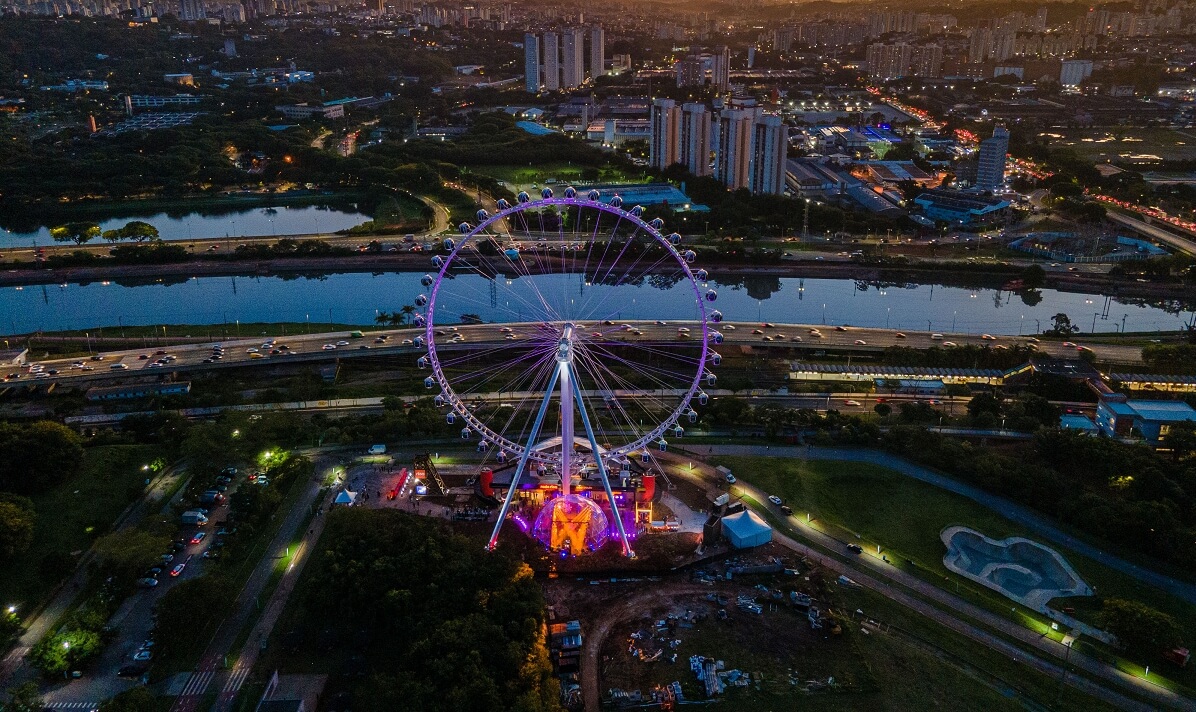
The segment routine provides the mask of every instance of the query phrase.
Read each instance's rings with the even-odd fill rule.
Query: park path
[[[1196,584],[1185,582],[1131,562],[1109,553],[1059,528],[1046,517],[1024,506],[886,452],[871,449],[789,446],[740,445],[695,446],[694,452],[710,455],[741,456],[767,456],[865,463],[885,467],[901,474],[970,499],[1025,527],[1036,534],[1192,604],[1196,604]]]
[[[856,555],[842,542],[802,521],[796,516],[784,517],[776,510],[769,513],[784,519],[789,528],[820,547],[852,562],[847,563],[797,541],[787,532],[774,530],[774,540],[865,587],[875,591],[985,646],[1053,677],[1062,679],[1069,685],[1125,710],[1144,711],[1165,707],[1196,712],[1196,701],[1118,669],[1097,659],[1069,649],[1061,643],[1001,617],[892,566],[877,555],[869,553]],[[718,482],[720,475],[707,463],[693,462],[693,469],[675,453],[659,457],[670,468],[669,475],[694,480],[705,486]],[[1064,674],[1068,663],[1072,666],[1154,702],[1145,704],[1085,677]],[[734,486],[740,497],[747,496],[755,508],[764,509],[768,494],[742,479]],[[1028,652],[1011,640],[1065,662],[1061,664]],[[775,456],[775,447],[766,452]],[[797,452],[806,448],[788,448]]]
[[[6,688],[37,678],[36,670],[24,660],[31,647],[51,631],[61,617],[73,607],[78,597],[86,587],[89,566],[95,557],[94,544],[80,558],[71,576],[60,584],[51,598],[33,617],[24,622],[25,630],[13,648],[0,661],[0,688]],[[163,505],[166,495],[187,472],[185,464],[166,468],[149,482],[141,497],[126,507],[113,524],[113,531],[122,531],[137,525],[149,514]]]

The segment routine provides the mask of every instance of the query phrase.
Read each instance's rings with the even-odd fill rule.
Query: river
[[[0,334],[129,325],[186,324],[207,325],[229,324],[229,334],[238,322],[309,322],[312,331],[329,322],[371,324],[379,311],[397,311],[421,292],[420,273],[342,273],[304,277],[207,277],[139,284],[103,283],[14,287],[0,288]],[[1190,304],[1177,314],[1155,305],[1126,304],[1104,296],[1041,290],[1041,300],[1031,306],[1016,294],[994,290],[921,285],[879,286],[843,279],[804,279],[747,276],[710,282],[719,291],[716,305],[728,320],[788,322],[1014,335],[1031,334],[1050,327],[1053,314],[1064,313],[1082,330],[1099,332],[1179,330],[1191,319]],[[602,305],[602,313],[577,314],[575,318],[652,319],[687,319],[694,314],[693,292],[684,285],[588,286],[575,275],[546,275],[535,277],[542,293],[559,302],[575,298]],[[443,290],[442,306],[454,295],[468,295],[470,304],[459,307],[491,321],[534,320],[541,316],[524,310],[527,278],[491,283],[477,275],[461,275]]]
[[[285,205],[248,207],[221,206],[206,210],[181,214],[169,212],[146,213],[133,211],[98,221],[102,231],[119,228],[132,220],[141,220],[157,227],[162,240],[177,241],[205,238],[235,238],[247,236],[278,236],[332,233],[359,225],[370,217],[353,209],[351,202],[347,209],[316,205]],[[47,227],[43,226],[33,232],[17,232],[6,229],[0,236],[0,247],[25,247],[54,244]]]

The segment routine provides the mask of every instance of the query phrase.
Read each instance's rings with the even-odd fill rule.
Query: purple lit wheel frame
[[[511,383],[524,384],[537,401],[543,397],[542,382],[535,374],[550,359],[556,340],[567,323],[584,323],[581,350],[591,349],[594,353],[581,357],[580,371],[592,371],[589,392],[610,392],[623,429],[595,427],[602,443],[610,445],[605,459],[616,459],[658,443],[695,405],[709,366],[710,316],[714,309],[706,285],[698,281],[682,250],[634,212],[585,198],[549,197],[542,200],[519,202],[490,216],[454,240],[426,292],[425,340],[431,375],[443,400],[472,439],[484,441],[492,450],[517,459],[526,447],[517,423],[478,416],[466,401],[473,395],[499,391]],[[448,330],[466,311],[455,301],[483,309],[486,301],[473,291],[459,287],[458,277],[481,274],[496,283],[505,275],[513,274],[514,284],[531,286],[525,304],[532,319],[523,322],[507,315],[520,341],[500,346],[512,354],[505,367],[481,366],[469,376],[480,384],[494,381],[492,392],[476,386],[472,394],[454,387],[452,370],[467,362]],[[675,324],[671,319],[662,339],[615,340],[622,318],[618,299],[630,299],[630,289],[619,289],[620,279],[649,281],[662,274],[674,281],[673,287],[693,291],[693,317]],[[596,285],[615,288],[591,309],[568,313],[580,296],[541,292],[537,280],[584,275],[586,290]],[[513,256],[504,249],[513,242],[543,242],[546,236],[585,247],[556,258],[526,249]],[[643,380],[656,382],[652,388],[633,387],[606,365],[614,363],[632,371],[638,364],[617,354],[628,351],[646,356]],[[644,398],[652,402],[656,418],[632,418],[622,401]],[[573,221],[572,234],[565,229],[566,220],[546,229],[544,211],[565,212]],[[528,460],[549,464],[559,462],[559,453],[532,451]],[[499,243],[498,255],[484,254],[475,247],[489,237]],[[688,339],[682,340],[676,332],[680,323],[690,330]],[[537,219],[541,225],[538,238],[530,228]],[[519,225],[523,232],[517,235],[509,227]],[[634,290],[642,296],[651,296],[650,290]],[[614,329],[601,322],[614,319]],[[624,258],[631,265],[619,267]]]

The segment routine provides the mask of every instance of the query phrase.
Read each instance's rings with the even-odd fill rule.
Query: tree
[[[12,557],[27,550],[32,542],[36,515],[31,501],[26,498],[0,491],[0,560]]]
[[[882,418],[887,417],[892,413],[892,407],[887,403],[879,403],[874,406],[874,412]]]
[[[1044,285],[1046,273],[1044,269],[1039,265],[1034,264],[1027,267],[1021,273],[1020,278],[1026,288],[1036,289],[1040,288]]]
[[[101,230],[98,224],[91,222],[73,222],[58,226],[50,229],[50,235],[57,242],[74,242],[79,245],[89,241],[101,235]]]
[[[99,558],[97,566],[104,578],[113,577],[119,586],[130,586],[142,573],[154,563],[158,556],[170,543],[169,537],[164,535],[156,535],[139,528],[130,528],[124,530],[110,533],[97,541],[95,546]]]
[[[100,634],[92,630],[76,629],[63,629],[56,633],[45,637],[29,651],[29,660],[48,676],[57,676],[74,669],[100,652],[102,645]]]
[[[1196,423],[1188,422],[1180,422],[1171,425],[1170,430],[1164,440],[1164,444],[1171,450],[1173,459],[1182,460],[1192,455],[1196,450]]]
[[[1180,628],[1176,620],[1169,615],[1138,602],[1124,599],[1106,599],[1102,607],[1101,618],[1103,625],[1131,652],[1139,655],[1152,657],[1182,644]]]
[[[39,687],[37,681],[27,681],[11,688],[8,692],[8,699],[1,708],[4,712],[41,712],[45,707],[44,702],[39,692]]]
[[[159,709],[158,700],[148,688],[143,686],[138,686],[125,691],[106,701],[100,705],[99,712],[154,712]]]
[[[122,238],[133,240],[137,242],[152,241],[158,240],[160,235],[159,230],[151,224],[143,221],[130,221],[120,230]]]
[[[236,595],[236,590],[223,575],[210,574],[201,577],[181,582],[175,585],[160,598],[155,608],[155,641],[166,654],[179,649],[184,649],[207,629],[197,630],[197,621],[209,628],[219,623]],[[265,489],[255,487],[249,489]]]
[[[120,229],[110,229],[112,230],[107,230],[102,233],[102,238],[114,244],[125,238]]]
[[[49,421],[38,421],[29,425],[19,425],[0,423],[0,489],[21,493],[30,493],[42,491],[77,474],[82,464],[84,453],[81,438],[71,428]]]
[[[1069,335],[1079,332],[1079,327],[1072,324],[1069,317],[1064,313],[1058,313],[1051,318],[1052,322],[1052,327],[1047,333],[1063,336]]]
[[[975,419],[986,413],[990,414],[996,417],[1000,417],[1003,407],[1003,401],[992,393],[979,393],[970,400],[967,406],[969,416]]]

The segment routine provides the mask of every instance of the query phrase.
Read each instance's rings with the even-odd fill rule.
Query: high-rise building
[[[987,28],[980,27],[973,29],[969,42],[968,59],[969,63],[981,63],[985,61],[991,53],[992,49],[993,39],[992,32]]]
[[[722,46],[712,55],[712,69],[711,84],[717,91],[728,91],[730,84],[730,49],[726,46]]]
[[[678,162],[679,136],[681,112],[675,101],[668,99],[656,99],[653,103],[651,111],[650,166],[659,169],[666,168]]]
[[[569,28],[563,33],[562,54],[562,65],[561,88],[570,89],[583,85],[585,80],[584,47],[584,31],[579,28]]]
[[[696,176],[706,176],[711,174],[710,156],[711,113],[703,103],[687,103],[681,106],[681,121],[680,125],[678,162],[682,163],[690,173]]]
[[[869,46],[866,56],[869,74],[872,78],[884,80],[909,76],[910,70],[912,48],[903,42],[895,44],[874,44]]]
[[[992,137],[981,141],[977,163],[977,177],[975,185],[978,190],[993,190],[1003,185],[1005,175],[1006,159],[1008,151],[1009,133],[1004,127],[996,126],[994,130]]]
[[[942,76],[943,49],[941,45],[933,44],[914,47],[910,59],[910,69],[913,76],[931,78],[938,78]]]
[[[714,177],[732,190],[749,187],[752,141],[752,129],[757,111],[751,108],[742,110],[725,110],[719,113],[713,130],[715,159],[713,173]]]
[[[540,44],[537,35],[526,32],[524,41],[525,61],[525,89],[530,93],[539,93],[541,86]]]
[[[545,32],[542,41],[544,58],[542,80],[544,88],[550,91],[558,91],[561,87],[560,47],[558,35],[554,32]]]
[[[591,29],[590,35],[591,39],[590,58],[590,77],[595,80],[600,76],[605,75],[605,38],[604,29],[600,26],[596,26]]]
[[[677,87],[700,86],[704,84],[704,67],[701,58],[690,56],[675,62],[674,69],[676,80]]]
[[[1059,80],[1061,85],[1071,87],[1077,86],[1092,74],[1093,64],[1092,60],[1062,60],[1061,65],[1060,78]]]
[[[748,189],[755,194],[782,194],[785,185],[787,152],[788,144],[787,128],[782,118],[776,115],[763,115],[757,117],[752,128],[752,151],[749,172]]]

